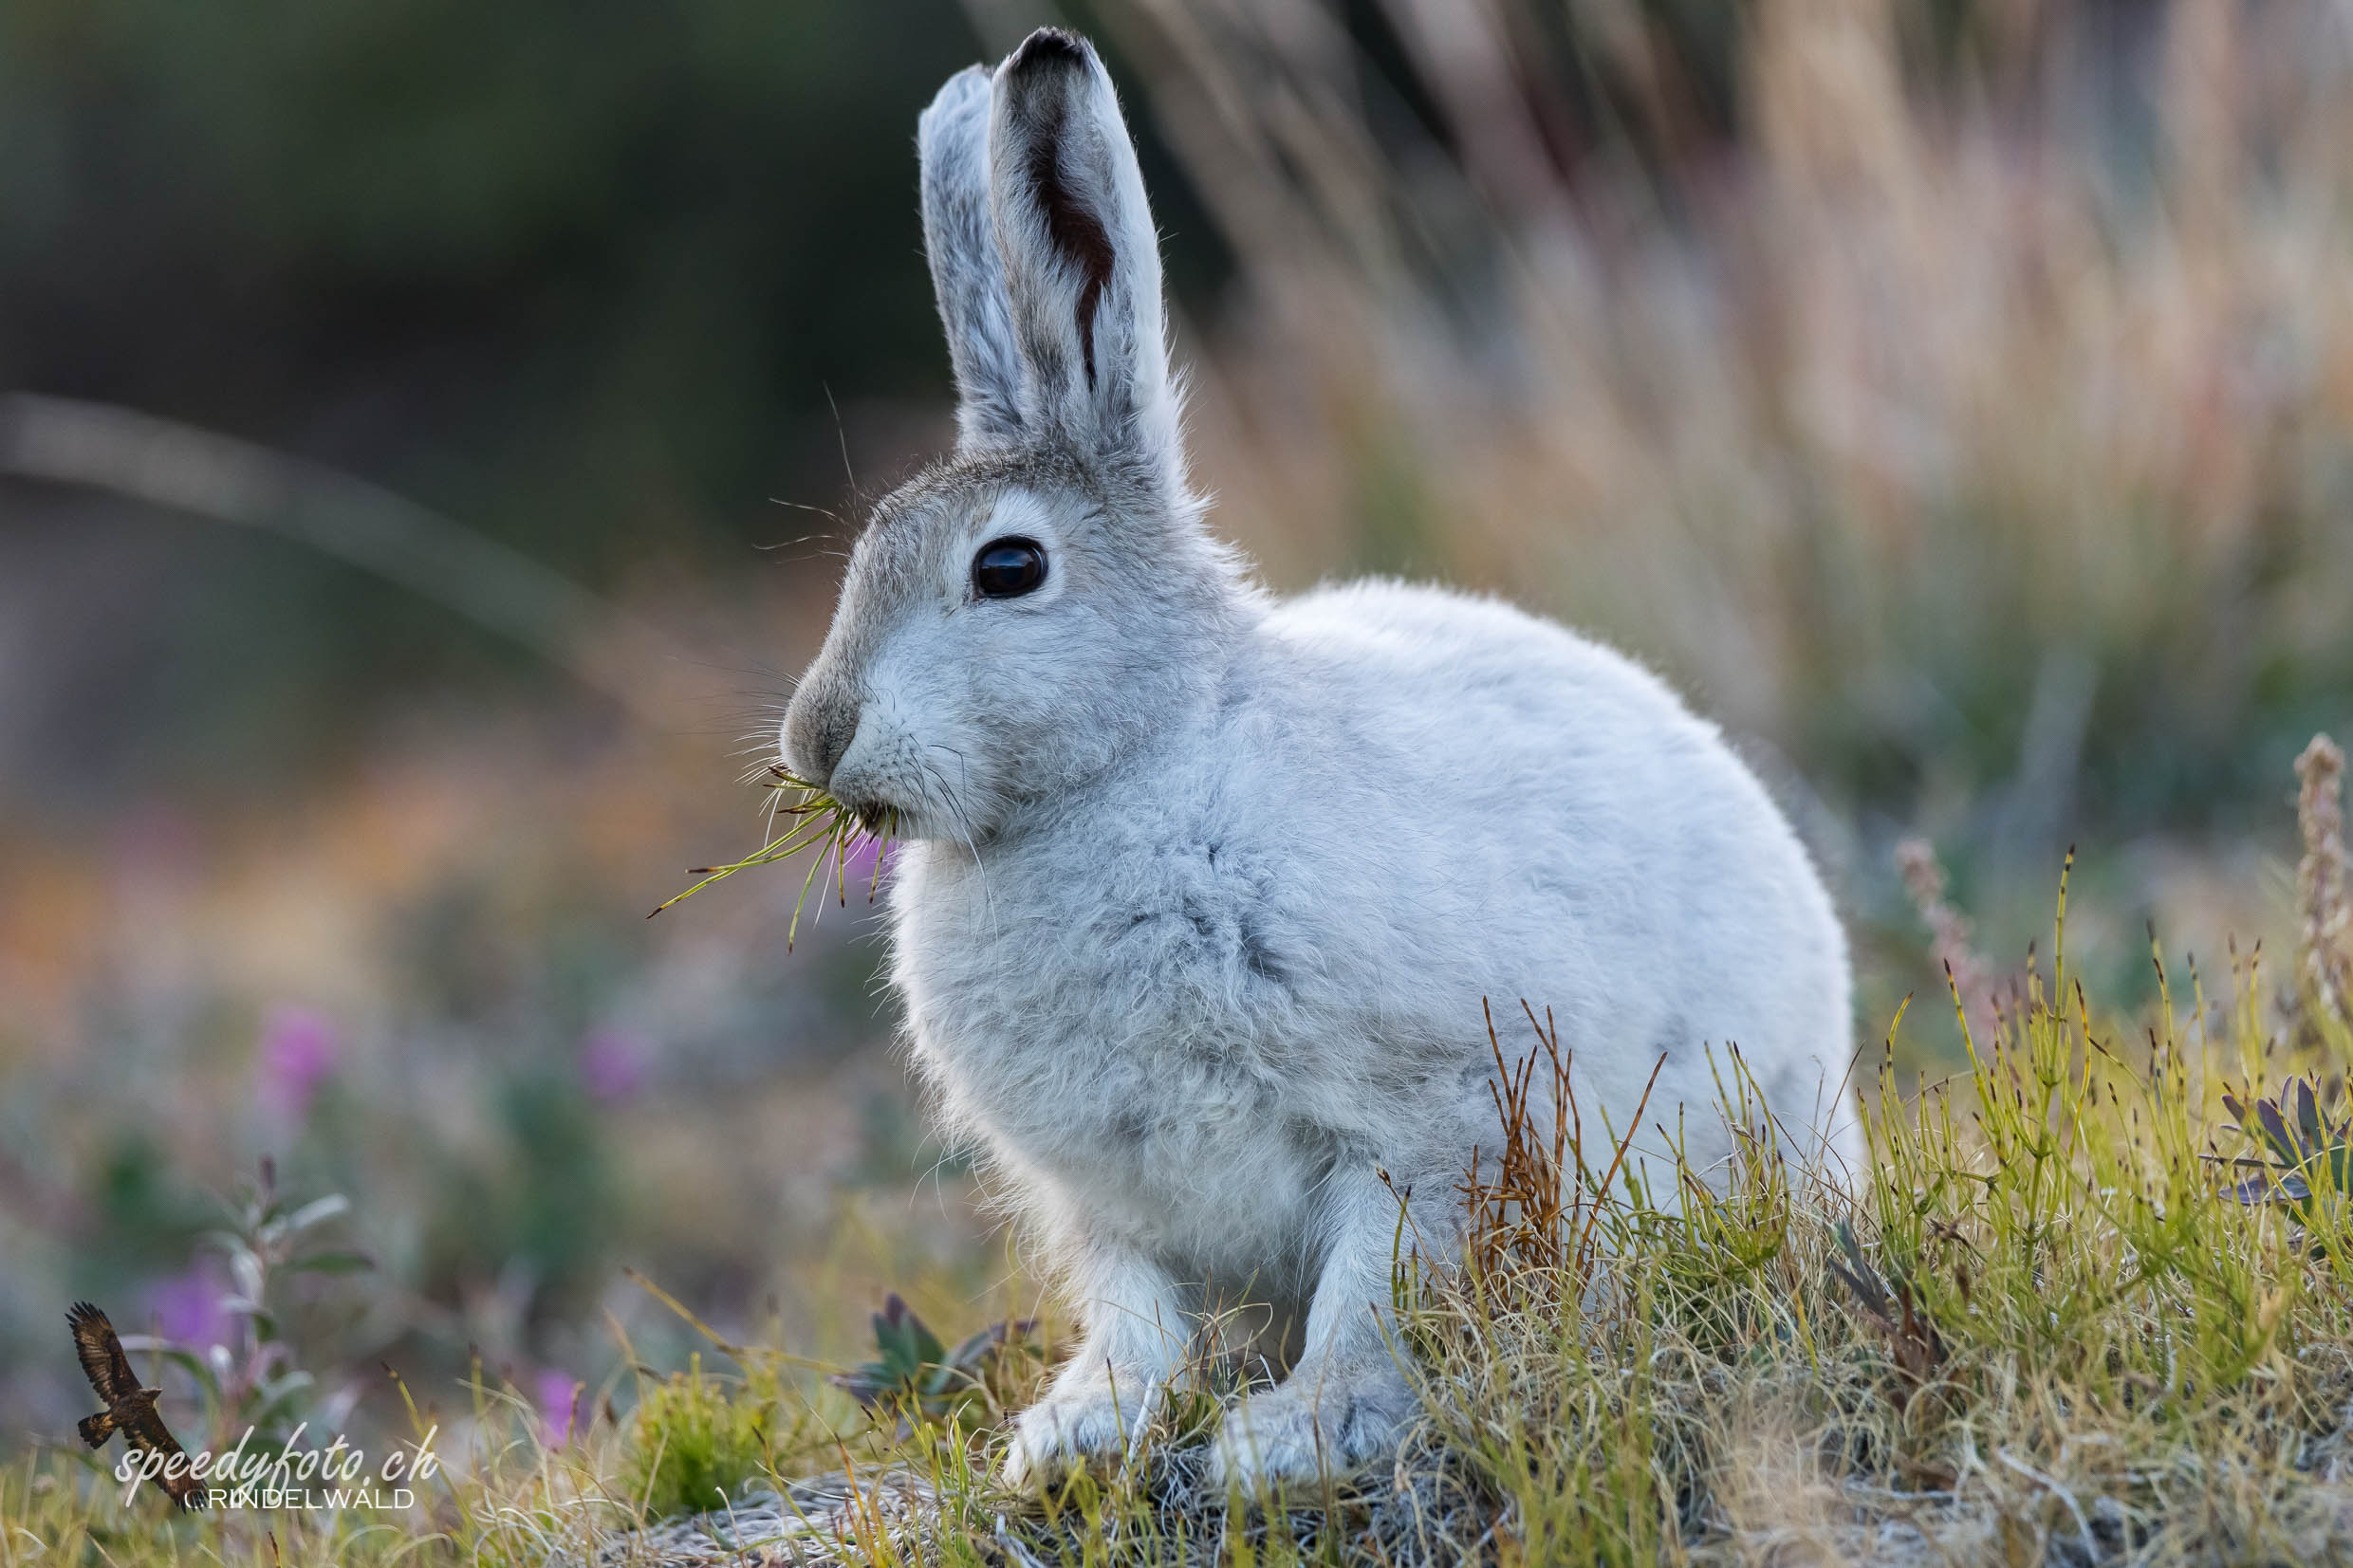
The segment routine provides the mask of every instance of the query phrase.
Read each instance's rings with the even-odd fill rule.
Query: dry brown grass
[[[1907,7],[1885,0],[1770,0],[1703,18],[1615,1],[1429,0],[1354,9],[1322,0],[1116,0],[1095,9],[1144,80],[1149,114],[1241,265],[1231,305],[1203,328],[1196,444],[1222,519],[1289,581],[1341,563],[1438,573],[1561,611],[1667,666],[1733,728],[1795,757],[1830,802],[1975,837],[2042,867],[2080,810],[2134,827],[2233,812],[2314,728],[2339,721],[2352,671],[2353,302],[2353,22],[2321,3]],[[1730,61],[1695,59],[1694,30],[1711,36]]]

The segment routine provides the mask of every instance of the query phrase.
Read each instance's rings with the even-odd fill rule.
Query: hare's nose
[[[824,787],[830,784],[834,771],[856,737],[860,712],[856,702],[832,698],[805,689],[788,707],[782,740],[786,760],[792,770],[809,783]]]

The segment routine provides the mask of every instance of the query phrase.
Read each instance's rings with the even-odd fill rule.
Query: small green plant
[[[704,1372],[698,1354],[691,1358],[689,1371],[643,1385],[635,1415],[622,1495],[650,1521],[724,1507],[734,1488],[769,1468],[775,1411],[772,1401],[748,1387]]]
[[[872,1319],[879,1357],[828,1379],[878,1416],[899,1415],[903,1421],[946,1419],[972,1401],[990,1395],[989,1377],[1008,1344],[1025,1339],[1034,1328],[1033,1319],[1005,1320],[975,1332],[950,1350],[896,1292]]]
[[[2242,1131],[2256,1138],[2270,1155],[2265,1168],[2229,1188],[2230,1195],[2242,1204],[2282,1204],[2310,1215],[2317,1191],[2339,1197],[2353,1195],[2353,1115],[2323,1113],[2319,1088],[2309,1076],[2288,1078],[2277,1097],[2255,1099],[2250,1106],[2227,1091],[2220,1098]]]
[[[779,792],[770,812],[770,822],[779,814],[791,820],[790,826],[746,858],[721,865],[689,868],[688,875],[701,878],[648,913],[648,920],[713,883],[744,870],[783,860],[812,847],[818,849],[805,876],[787,934],[787,951],[792,948],[809,893],[830,858],[837,895],[845,907],[848,854],[862,838],[875,839],[874,872],[869,890],[870,901],[879,888],[883,858],[897,827],[898,812],[891,807],[865,815],[843,804],[823,788],[798,776],[781,765],[769,765],[764,786]],[[799,790],[798,799],[785,803],[782,791]]]
[[[205,1397],[215,1440],[226,1443],[251,1427],[257,1444],[281,1443],[301,1418],[316,1380],[297,1365],[282,1321],[279,1282],[295,1276],[342,1274],[373,1267],[367,1255],[322,1239],[321,1230],[351,1208],[343,1194],[328,1194],[300,1204],[278,1190],[274,1160],[264,1157],[255,1181],[227,1205],[226,1224],[206,1233],[201,1245],[225,1262],[232,1288],[218,1305],[234,1325],[228,1343],[192,1346],[145,1335],[124,1335],[125,1349],[155,1352],[188,1374]]]

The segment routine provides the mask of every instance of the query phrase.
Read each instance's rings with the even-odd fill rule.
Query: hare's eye
[[[1035,541],[1019,536],[992,540],[980,547],[973,563],[973,584],[977,596],[989,599],[1009,599],[1026,595],[1040,586],[1047,578],[1046,551]]]

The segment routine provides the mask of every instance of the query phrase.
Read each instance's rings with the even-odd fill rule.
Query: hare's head
[[[1228,555],[1203,533],[1184,481],[1177,402],[1166,357],[1158,244],[1133,149],[1105,70],[1088,44],[1064,31],[1038,31],[991,74],[976,65],[949,80],[919,121],[925,241],[960,398],[957,453],[881,502],[854,547],[834,622],[785,717],[782,747],[793,770],[871,818],[892,809],[907,837],[987,838],[1021,802],[1044,800],[1116,764],[1207,690],[1243,592]]]

